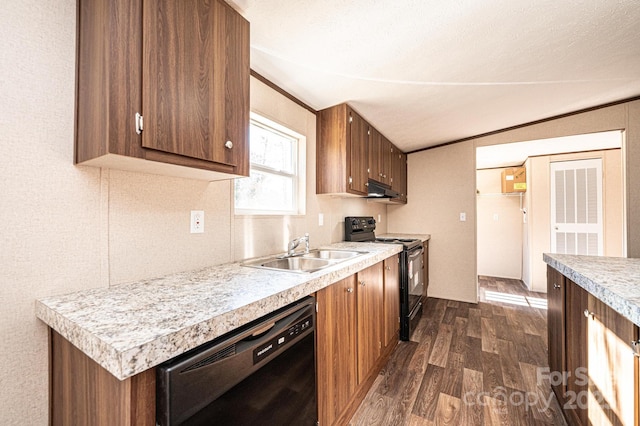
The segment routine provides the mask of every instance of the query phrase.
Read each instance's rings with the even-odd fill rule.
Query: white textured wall
[[[4,2],[0,16],[0,149],[0,341],[0,425],[48,425],[48,351],[47,328],[34,317],[35,298],[95,287],[100,287],[241,259],[245,253],[260,255],[284,250],[285,239],[309,231],[313,246],[343,240],[342,220],[345,215],[359,214],[382,215],[381,232],[386,231],[386,206],[359,199],[347,200],[315,195],[315,119],[313,115],[262,84],[252,81],[252,104],[260,105],[262,112],[281,122],[309,132],[307,156],[310,162],[307,168],[308,182],[307,215],[287,218],[235,218],[232,213],[231,182],[208,182],[77,166],[73,165],[76,4],[73,0]],[[205,234],[189,234],[189,210],[205,210]],[[325,213],[325,226],[317,226],[318,212]]]
[[[501,173],[503,169],[490,169],[488,170],[478,170],[476,174],[477,201],[477,243],[478,275],[517,279],[521,279],[522,273],[523,225],[520,194],[501,194]]]
[[[476,303],[477,299],[476,246],[475,148],[472,141],[452,145],[415,153],[408,156],[408,204],[401,206],[389,206],[389,232],[413,232],[431,234],[429,260],[430,282],[428,296]],[[458,220],[460,212],[466,213],[467,219],[464,223]]]
[[[0,425],[46,425],[48,420],[48,369],[47,328],[34,317],[34,300],[38,297],[104,285],[101,253],[105,247],[101,197],[100,170],[73,167],[73,150],[75,30],[75,0],[46,1],[38,0],[25,0],[17,2],[4,2],[0,14],[0,157],[0,305],[0,366]]]

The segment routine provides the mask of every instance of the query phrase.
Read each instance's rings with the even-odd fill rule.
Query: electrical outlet
[[[324,222],[324,217],[323,213],[319,213],[318,216],[318,226],[323,226]]]
[[[191,233],[204,233],[204,211],[191,211],[190,230]]]
[[[462,222],[466,221],[466,214],[465,212],[461,212],[459,216],[459,220]]]
[[[381,214],[379,214],[377,215],[378,219],[377,217],[377,222],[379,223],[383,222],[381,220]]]

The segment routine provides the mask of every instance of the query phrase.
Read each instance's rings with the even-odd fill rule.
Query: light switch
[[[323,226],[324,222],[324,218],[323,213],[319,213],[318,216],[318,226]]]
[[[498,221],[499,220],[499,216],[498,213],[494,213],[493,215],[493,219],[494,221]]]

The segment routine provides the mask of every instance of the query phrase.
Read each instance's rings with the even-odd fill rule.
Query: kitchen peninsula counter
[[[558,271],[592,295],[635,324],[640,326],[640,258],[628,258],[570,255],[544,253],[543,258],[547,264]]]
[[[401,251],[402,245],[344,242],[321,248],[364,251],[368,253],[311,273],[298,273],[260,269],[234,263],[214,266],[194,271],[178,273],[163,277],[40,299],[36,301],[36,316],[118,379],[124,380],[185,352],[358,272]]]

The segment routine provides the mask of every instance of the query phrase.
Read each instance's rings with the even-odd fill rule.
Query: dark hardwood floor
[[[548,368],[546,326],[546,294],[529,292],[520,281],[480,276],[479,304],[474,304],[431,298],[427,301],[422,318],[410,342],[401,341],[349,424],[351,425],[565,425],[557,400],[553,398],[544,369]]]

